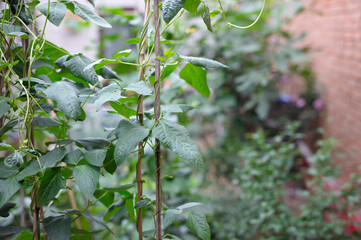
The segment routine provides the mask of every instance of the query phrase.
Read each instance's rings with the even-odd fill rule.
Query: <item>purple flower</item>
[[[288,94],[281,94],[280,97],[280,101],[284,103],[290,103],[292,100],[290,95]]]
[[[305,99],[301,98],[299,98],[296,102],[296,106],[299,108],[301,108],[305,106],[306,104],[306,103]]]
[[[321,110],[323,107],[323,101],[320,99],[316,99],[313,103],[313,105],[314,109],[319,110]]]

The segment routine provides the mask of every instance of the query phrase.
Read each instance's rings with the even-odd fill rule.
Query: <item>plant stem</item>
[[[137,200],[140,201],[143,193],[142,184],[142,163],[144,152],[143,141],[141,141],[138,146],[139,149],[138,154],[138,161],[137,168],[136,172],[137,186],[138,193]],[[145,38],[147,34],[147,29],[144,30],[143,38],[140,43],[141,48],[140,52],[140,56],[139,63],[141,67],[140,68],[140,81],[144,80],[145,65],[144,67],[143,62],[145,58]],[[142,208],[139,208],[138,211],[137,220],[137,224],[139,240],[143,240],[142,213]],[[144,112],[143,107],[143,96],[141,95],[139,100],[138,111],[138,119],[141,125],[143,125]],[[148,19],[149,13],[150,4],[150,0],[147,0],[146,2],[144,18],[144,27],[147,28],[146,24]]]
[[[161,109],[160,108],[160,66],[161,62],[156,58],[161,56],[160,41],[160,34],[159,7],[158,9],[159,0],[154,0],[154,8],[155,16],[154,14],[155,28],[155,95],[155,101],[154,105],[155,113],[155,121],[157,122],[160,118]],[[161,151],[159,139],[156,139],[155,159],[156,171],[156,239],[158,240],[162,239],[161,218],[162,197],[161,194],[161,176],[160,178],[161,170]]]

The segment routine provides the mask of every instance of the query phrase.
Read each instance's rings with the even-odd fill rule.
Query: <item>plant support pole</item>
[[[159,27],[160,29],[159,14],[159,0],[154,0],[154,5],[155,37],[155,94],[155,101],[154,105],[155,113],[155,121],[157,122],[160,118],[161,109],[160,108],[160,84],[161,86],[160,79],[160,61],[156,58],[161,56],[160,41],[160,32]],[[156,219],[156,240],[162,239],[161,218],[162,197],[161,194],[161,154],[160,141],[156,139],[155,159],[156,171],[156,211],[155,215]]]

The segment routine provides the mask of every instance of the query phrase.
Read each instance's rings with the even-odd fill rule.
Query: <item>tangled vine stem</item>
[[[154,105],[155,113],[155,121],[157,122],[160,118],[161,109],[160,108],[160,84],[161,86],[160,79],[160,66],[161,62],[157,58],[161,56],[160,41],[160,32],[159,9],[158,4],[159,6],[159,0],[154,0],[154,9],[155,15],[154,13],[155,31],[155,77],[155,101]],[[161,152],[160,143],[159,139],[156,139],[155,159],[156,171],[156,215],[155,213],[156,220],[156,239],[159,240],[162,238],[161,217],[162,198],[161,189]]]
[[[145,5],[144,24],[144,34],[142,34],[142,39],[140,43],[140,56],[139,60],[140,68],[140,81],[144,81],[145,66],[142,65],[145,59],[145,48],[146,46],[145,41],[147,30],[147,25],[149,14],[150,4],[150,0],[147,0]],[[139,149],[138,154],[138,160],[136,173],[137,185],[137,192],[138,196],[137,197],[138,201],[140,201],[143,193],[142,184],[142,163],[144,152],[143,140],[138,145]],[[137,218],[137,224],[139,240],[143,240],[142,214],[142,210],[143,209],[139,208]],[[143,107],[143,96],[141,95],[139,99],[138,110],[138,118],[141,125],[143,125],[144,112]]]

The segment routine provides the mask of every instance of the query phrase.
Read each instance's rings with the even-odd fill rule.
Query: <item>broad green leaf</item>
[[[95,149],[102,149],[108,147],[110,144],[110,142],[105,139],[101,138],[85,138],[83,139],[79,139],[75,140],[76,144],[81,147],[83,147],[87,150],[89,151]]]
[[[0,239],[4,239],[2,238],[9,235],[12,235],[18,233],[19,233],[25,229],[27,228],[23,226],[7,226],[5,227],[0,227]]]
[[[114,71],[108,67],[107,66],[103,66],[105,67],[100,68],[100,75],[105,79],[116,79],[121,80],[120,76]]]
[[[210,12],[210,16],[211,18],[221,13],[222,12],[218,10],[214,10]]]
[[[114,151],[115,147],[113,146],[110,148],[108,148],[105,160],[104,161],[104,169],[109,173],[113,175],[117,168],[117,165],[114,159]]]
[[[210,97],[210,91],[207,84],[207,80],[206,76],[208,72],[201,67],[195,66],[190,63],[189,63],[185,65],[185,66],[180,72],[179,74],[180,78],[184,79],[185,81],[200,93],[206,97]]]
[[[39,159],[42,166],[43,167],[47,168],[56,166],[65,156],[66,155],[66,151],[65,147],[59,147],[61,148],[56,148],[42,156]]]
[[[163,15],[163,20],[167,23],[169,23],[177,14],[182,8],[186,0],[167,0],[163,3],[162,7]]]
[[[12,167],[18,164],[18,163],[21,164],[23,163],[23,159],[22,155],[18,152],[15,152],[11,154],[4,159],[4,162],[7,167]]]
[[[69,60],[65,62],[64,61],[64,66],[76,77],[84,80],[89,83],[93,85],[97,84],[99,81],[98,77],[94,68],[93,67],[89,67],[87,68],[88,65],[92,63],[92,61],[88,58],[82,55],[78,55],[73,57]],[[101,83],[96,86],[101,87]]]
[[[119,52],[114,55],[115,58],[126,57],[127,57],[131,54],[132,50],[130,49],[126,49],[128,50],[124,50]]]
[[[132,38],[124,42],[124,44],[139,44],[140,42],[140,38]]]
[[[209,226],[207,222],[206,216],[204,214],[195,212],[192,212],[188,214],[188,217],[186,221],[186,226],[192,231],[200,238],[203,240],[210,240],[211,235]]]
[[[162,77],[161,75],[161,80],[163,80],[168,77],[171,73],[175,71],[175,70],[178,66],[180,64],[176,63],[174,64],[170,64],[166,65],[164,69],[163,70]]]
[[[99,182],[100,172],[99,168],[89,165],[80,165],[76,167],[75,167],[73,171],[73,174],[76,182],[80,190],[86,197],[90,199],[94,199],[93,195],[96,189],[98,182]]]
[[[114,83],[103,88],[99,91],[97,93],[95,96],[95,100],[94,104],[97,110],[98,111],[103,104],[109,101],[116,101],[121,98],[122,98],[121,94],[122,90],[120,86],[118,84]]]
[[[128,119],[132,116],[133,116],[137,115],[137,111],[128,107],[124,104],[119,102],[109,102],[112,108],[119,114],[127,118]]]
[[[0,208],[3,207],[6,202],[19,190],[21,186],[18,181],[15,178],[11,178],[11,179],[4,180],[0,180]]]
[[[19,171],[18,167],[14,166],[12,167],[8,167],[3,163],[5,162],[0,162],[0,178],[1,178],[5,179],[18,173]]]
[[[66,154],[64,161],[64,162],[69,164],[76,165],[78,164],[80,160],[84,158],[83,152],[79,149],[77,149],[73,151]]]
[[[4,23],[1,23],[0,26],[0,31],[4,33],[6,35],[13,37],[21,37],[25,39],[29,38],[28,37],[28,35],[26,34],[21,26]]]
[[[54,216],[56,217],[51,216],[44,219],[44,225],[46,232],[50,239],[63,240],[69,240],[70,235],[71,231],[71,218],[67,215],[62,215],[58,216]]]
[[[168,113],[185,113],[195,108],[189,105],[183,104],[171,104],[169,105],[168,105],[161,106],[161,110],[163,114]],[[154,108],[151,109],[143,113],[153,115],[154,113]]]
[[[106,156],[107,150],[108,149],[94,149],[96,150],[86,151],[84,154],[84,158],[85,156],[86,161],[92,165],[100,167],[101,166],[102,166]]]
[[[66,186],[66,180],[62,177],[61,168],[62,167],[56,167],[54,168],[48,168],[46,169],[38,191],[38,195],[37,197],[39,206],[40,205],[46,205],[54,198],[55,198],[59,191]]]
[[[180,125],[165,119],[159,121],[159,125],[153,129],[153,135],[157,138],[168,148],[172,151],[176,153],[180,158],[184,160],[191,165],[199,168],[203,170],[203,165],[204,165],[202,157],[197,147],[194,142],[190,139],[189,134],[186,128]]]
[[[7,203],[2,207],[0,209],[0,217],[7,217],[11,214],[9,214],[10,209],[14,208],[17,205],[14,203]]]
[[[33,234],[28,231],[22,231],[20,235],[15,239],[17,240],[33,240]]]
[[[78,119],[81,115],[82,112],[81,109],[79,98],[78,99],[79,92],[76,88],[69,83],[65,81],[59,81],[61,82],[56,82],[54,83],[48,88],[44,91],[47,96],[56,103],[59,108],[64,114],[66,116],[69,118],[74,119]]]
[[[167,209],[163,214],[163,222],[164,228],[166,228],[170,225],[182,214],[182,210],[176,209]]]
[[[76,1],[73,2],[75,6],[74,13],[80,17],[85,20],[94,22],[95,23],[100,26],[107,28],[112,28],[112,26],[106,21],[97,14],[89,7]]]
[[[179,55],[180,57],[181,58],[196,66],[202,67],[207,69],[212,68],[227,68],[229,67],[217,61],[209,59],[204,58],[187,56]]]
[[[11,145],[4,143],[0,143],[0,151],[14,151],[15,150]]]
[[[152,95],[152,91],[148,85],[143,81],[140,81],[136,83],[133,83],[124,88],[125,89],[131,91],[133,91],[141,95],[147,96]]]
[[[0,99],[0,118],[1,118],[10,110],[10,106],[5,99]]]
[[[67,10],[66,5],[60,2],[50,2],[50,5],[47,4],[49,3],[45,3],[35,8],[39,11],[46,16],[48,16],[48,20],[56,26],[59,26],[60,24],[64,18]],[[49,13],[48,11],[49,8]]]
[[[71,56],[67,55],[65,55],[59,58],[54,62],[57,66],[61,68],[65,68],[66,66],[65,67],[65,62],[69,60],[67,59]]]
[[[108,208],[113,204],[114,200],[114,196],[115,196],[114,192],[110,192],[106,190],[96,190],[94,193],[94,195],[104,206]]]
[[[193,14],[197,14],[197,9],[199,5],[202,2],[199,0],[186,0],[183,6],[183,8],[187,10],[188,11]]]
[[[43,127],[52,126],[58,126],[60,125],[56,122],[60,122],[60,120],[56,119],[50,119],[46,117],[34,117],[32,122],[34,126],[39,126]]]
[[[134,206],[135,210],[137,208],[141,208],[147,206],[151,204],[151,201],[147,200],[141,200],[137,202]]]
[[[187,203],[182,205],[176,208],[182,210],[184,212],[197,212],[204,213],[206,212],[205,207],[202,203],[194,202],[189,202],[191,203]]]
[[[205,10],[202,16],[203,21],[207,27],[208,30],[213,33],[212,25],[211,24],[211,20],[210,13],[209,9],[207,5],[205,5]]]
[[[120,208],[124,207],[124,200],[120,200],[120,201],[113,203],[108,209],[105,214],[103,218],[106,222],[107,221],[116,213],[120,210]]]
[[[103,190],[106,190],[110,192],[117,192],[126,190],[131,188],[137,185],[135,184],[125,184],[127,185],[118,186],[120,187],[108,188],[103,188]]]
[[[149,129],[127,120],[121,120],[118,126],[114,131],[115,136],[116,135],[117,139],[116,146],[115,144],[114,158],[118,166],[124,162],[129,155],[137,146],[143,139],[149,135]]]
[[[20,181],[30,176],[32,176],[36,174],[41,171],[41,169],[37,160],[31,160],[25,168],[14,177],[19,181]]]

